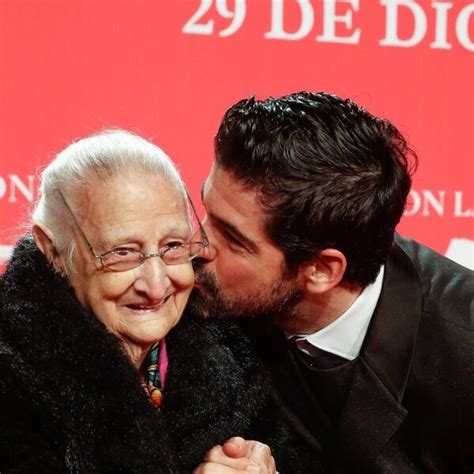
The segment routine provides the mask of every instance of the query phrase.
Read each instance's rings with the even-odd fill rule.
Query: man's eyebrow
[[[226,220],[215,215],[211,212],[207,212],[208,216],[214,221],[221,227],[225,229],[230,233],[246,247],[249,252],[255,254],[257,253],[258,248],[254,241],[249,237],[244,234],[234,225]]]

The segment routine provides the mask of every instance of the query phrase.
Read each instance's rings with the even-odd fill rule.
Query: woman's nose
[[[138,274],[134,285],[136,290],[147,295],[148,298],[153,301],[159,301],[166,297],[168,288],[170,284],[170,280],[168,274],[168,267],[159,256],[153,256],[155,257],[147,258],[137,269]]]

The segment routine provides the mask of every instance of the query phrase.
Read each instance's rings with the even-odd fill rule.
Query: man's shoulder
[[[459,328],[474,332],[474,318],[473,314],[474,294],[474,272],[462,266],[422,244],[414,240],[401,237],[397,235],[394,242],[398,248],[409,260],[418,277],[422,294],[422,306],[424,315],[430,317],[438,317],[439,321],[444,321],[449,325],[453,324]]]
[[[395,234],[394,243],[403,250],[417,268],[422,271],[436,273],[460,274],[472,277],[473,272],[467,268],[442,255],[431,248],[413,239],[408,238]]]

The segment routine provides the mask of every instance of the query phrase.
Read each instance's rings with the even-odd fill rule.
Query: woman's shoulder
[[[167,335],[167,344],[170,348],[170,352],[179,359],[183,357],[189,358],[191,364],[205,364],[209,368],[209,364],[221,373],[228,373],[235,370],[253,373],[259,372],[260,377],[265,375],[266,370],[254,346],[254,342],[250,336],[245,326],[234,320],[218,319],[207,319],[186,312],[178,325]]]
[[[18,371],[24,369],[17,367],[15,353],[0,340],[0,472],[10,472],[10,468],[17,472],[66,472],[66,467],[58,452],[55,437],[56,428],[50,422],[52,414],[41,408],[35,402],[35,392],[33,388],[25,385],[22,378],[18,376]]]
[[[264,372],[259,360],[252,355],[244,337],[239,328],[230,322],[202,320],[187,313],[180,322],[166,337],[169,360],[169,364],[164,393],[163,412],[169,421],[169,433],[181,443],[183,453],[191,453],[194,460],[203,458],[208,449],[235,435],[245,436],[249,428],[260,414],[266,400],[268,385],[265,381]]]

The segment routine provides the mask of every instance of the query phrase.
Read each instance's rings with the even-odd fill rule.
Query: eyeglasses
[[[166,265],[176,265],[186,263],[198,256],[202,249],[209,245],[208,238],[200,221],[193,203],[189,195],[187,196],[195,217],[198,224],[198,232],[202,237],[202,241],[178,242],[170,242],[156,252],[148,254],[125,246],[120,246],[112,249],[101,254],[96,253],[77,220],[61,191],[58,188],[58,192],[74,223],[92,255],[101,262],[102,268],[117,272],[127,271],[135,268],[141,265],[149,258],[160,257]]]

